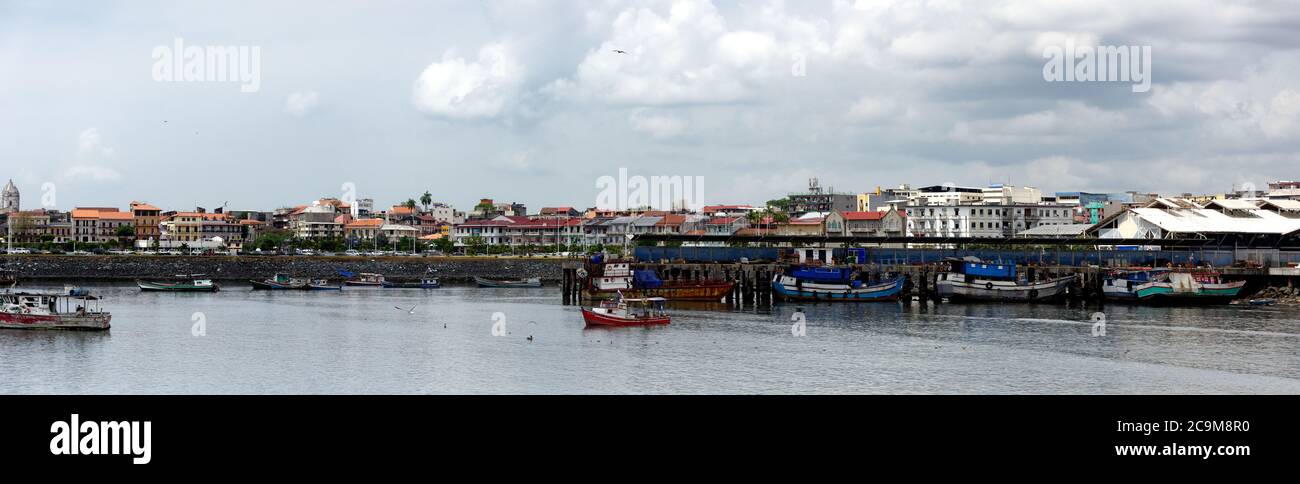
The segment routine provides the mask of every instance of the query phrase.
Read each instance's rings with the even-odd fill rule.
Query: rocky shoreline
[[[1277,305],[1300,305],[1300,288],[1296,287],[1276,286],[1269,286],[1248,298],[1252,300],[1257,299],[1274,299]]]
[[[114,281],[171,277],[180,274],[204,274],[214,279],[224,281],[263,279],[280,272],[306,277],[338,277],[337,270],[383,274],[393,280],[413,279],[433,275],[446,282],[471,282],[474,276],[497,278],[541,277],[546,283],[562,280],[564,259],[469,257],[315,257],[285,256],[274,257],[256,256],[4,256],[1,268],[14,271],[19,279]]]

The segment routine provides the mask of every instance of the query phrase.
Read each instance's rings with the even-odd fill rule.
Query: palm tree
[[[408,208],[413,209],[417,206],[417,202],[413,199],[409,199],[402,205]]]
[[[428,209],[432,202],[432,197],[430,192],[426,191],[420,198],[420,202],[424,207],[425,212],[428,212]]]

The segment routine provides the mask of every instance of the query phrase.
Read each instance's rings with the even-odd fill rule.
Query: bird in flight
[[[623,54],[628,54],[626,51],[622,50],[614,49],[613,51],[614,53]]]
[[[415,310],[415,308],[419,306],[417,305],[416,305],[409,309],[409,310],[395,306],[395,309],[405,311],[409,314],[413,314]]]

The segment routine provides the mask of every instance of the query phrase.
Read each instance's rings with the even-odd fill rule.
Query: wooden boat
[[[642,298],[649,297],[661,297],[676,301],[719,301],[734,289],[736,283],[724,281],[662,281],[651,271],[635,271],[631,269],[631,264],[626,262],[616,262],[604,263],[598,257],[586,264],[579,276],[585,278],[585,292],[588,297],[594,299],[608,299],[622,296]]]
[[[1194,271],[1188,272],[1163,269],[1120,271],[1109,273],[1103,281],[1103,293],[1107,299],[1132,302],[1156,304],[1226,304],[1237,298],[1247,281],[1224,281],[1219,273],[1212,271]]]
[[[382,274],[368,273],[360,273],[349,279],[344,281],[343,284],[350,287],[363,287],[380,288],[387,287],[390,285]]]
[[[251,280],[254,290],[302,290],[307,288],[309,281],[305,279],[295,278],[286,273],[277,273],[271,278],[264,280]]]
[[[388,282],[386,287],[393,288],[420,289],[431,289],[441,287],[437,278],[422,278],[421,280],[409,282]]]
[[[0,328],[19,329],[109,330],[110,326],[111,314],[102,310],[100,306],[100,299],[81,290],[73,290],[62,293],[17,292],[0,293]]]
[[[665,325],[670,323],[671,319],[664,308],[668,299],[655,297],[656,298],[626,298],[602,301],[600,306],[582,309],[582,315],[587,326],[614,327],[654,325]]]
[[[307,290],[314,291],[318,291],[341,290],[343,286],[339,285],[331,284],[328,279],[321,279],[319,278],[310,280],[305,288]]]
[[[541,279],[538,277],[519,279],[491,279],[475,276],[474,279],[479,287],[500,288],[533,288],[542,286]]]
[[[215,292],[219,290],[219,285],[210,279],[206,278],[204,274],[193,274],[191,275],[176,275],[176,281],[162,282],[137,280],[136,282],[139,288],[143,291],[180,292]]]
[[[818,282],[805,280],[791,275],[778,274],[773,277],[772,285],[775,295],[781,299],[795,301],[826,301],[849,302],[893,301],[898,299],[906,281],[906,277],[900,276],[874,284],[865,284],[856,280]]]
[[[990,263],[964,260],[950,261],[950,269],[946,272],[940,273],[936,285],[936,291],[939,296],[954,301],[966,300],[1014,302],[1040,302],[1055,299],[1065,295],[1069,286],[1076,279],[1074,275],[1039,281],[1028,281],[1018,278],[1015,264]]]

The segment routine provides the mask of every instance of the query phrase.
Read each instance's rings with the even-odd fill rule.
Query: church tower
[[[13,213],[19,211],[20,198],[19,191],[10,179],[3,189],[0,193],[0,213]]]

